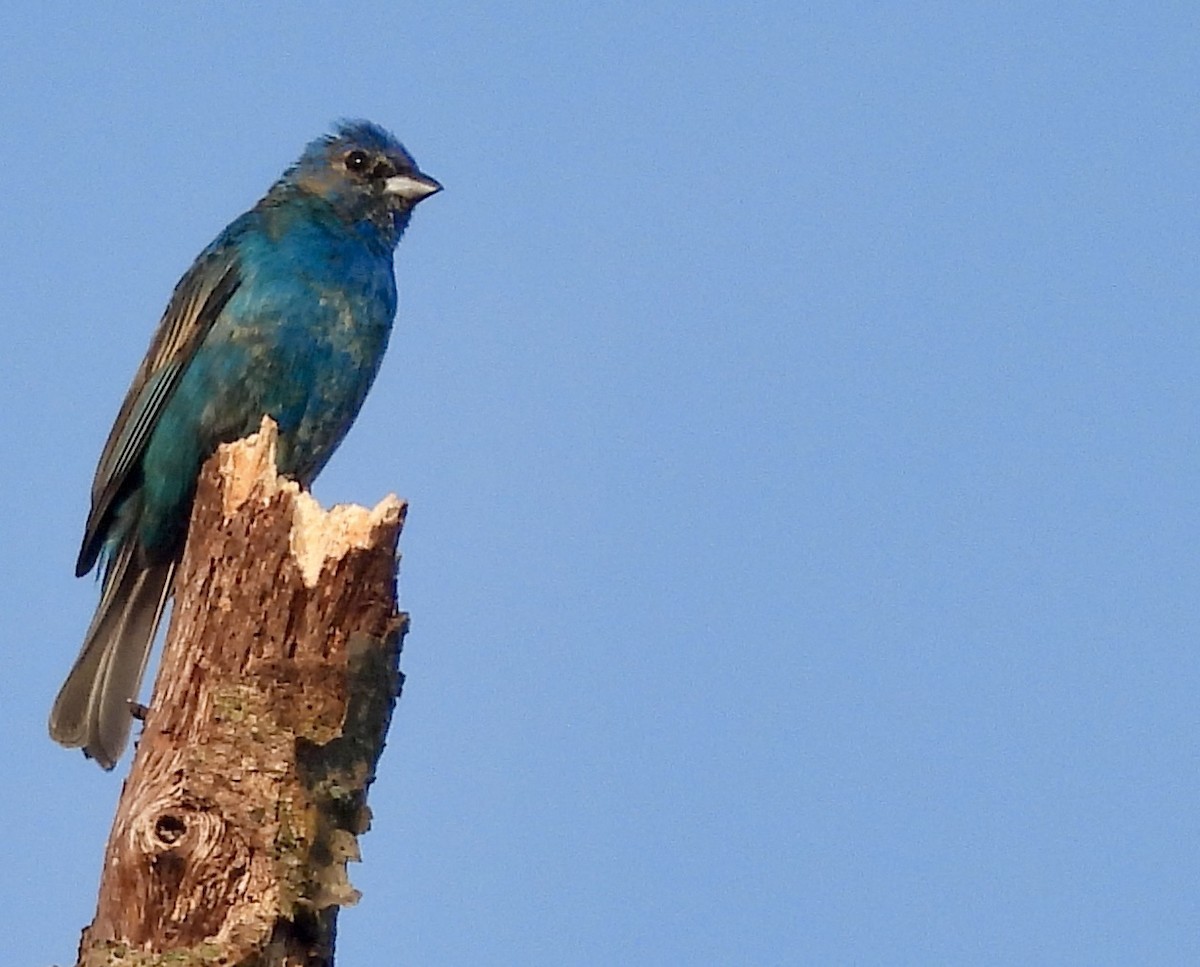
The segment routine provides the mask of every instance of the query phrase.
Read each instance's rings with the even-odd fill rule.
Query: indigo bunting
[[[417,203],[442,189],[389,133],[367,121],[348,121],[311,143],[252,209],[235,220],[202,252],[177,285],[147,353],[131,384],[100,457],[76,572],[81,577],[99,563],[103,574],[100,600],[79,655],[54,704],[49,723],[50,736],[65,746],[80,747],[106,769],[113,768],[129,738],[132,708],[183,549],[199,470],[218,445],[253,433],[267,414],[279,425],[278,470],[307,487],[323,467],[356,418],[386,349],[397,303],[392,255]]]

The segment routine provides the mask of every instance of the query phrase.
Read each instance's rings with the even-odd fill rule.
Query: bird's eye
[[[369,161],[368,155],[364,151],[358,150],[351,150],[345,157],[344,163],[348,171],[359,172],[365,169]]]

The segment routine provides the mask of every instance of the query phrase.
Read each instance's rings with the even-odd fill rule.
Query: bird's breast
[[[147,464],[162,480],[179,481],[193,477],[199,462],[219,444],[253,433],[264,414],[272,417],[280,427],[279,470],[306,482],[316,475],[348,431],[374,379],[387,346],[396,306],[396,293],[390,255],[382,257],[360,246],[319,233],[301,233],[280,241],[259,233],[239,246],[242,281],[188,367],[156,431]]]

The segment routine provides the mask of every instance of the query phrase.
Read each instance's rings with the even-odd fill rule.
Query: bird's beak
[[[443,186],[434,179],[420,173],[414,174],[401,174],[390,177],[385,181],[384,186],[386,193],[403,199],[414,205],[418,202],[442,190]]]

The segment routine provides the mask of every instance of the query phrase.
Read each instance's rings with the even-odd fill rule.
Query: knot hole
[[[187,824],[179,815],[167,813],[159,817],[155,823],[154,830],[156,836],[162,844],[169,847],[174,845],[187,833]]]

